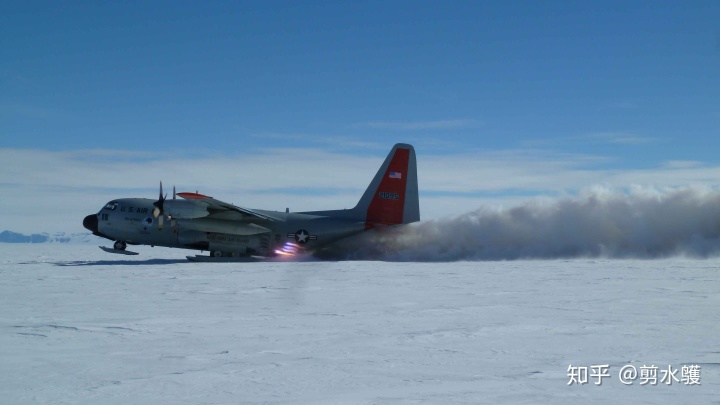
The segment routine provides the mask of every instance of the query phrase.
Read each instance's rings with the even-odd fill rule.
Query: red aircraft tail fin
[[[371,228],[378,225],[389,225],[404,224],[420,221],[416,158],[414,148],[408,144],[396,144],[391,151],[354,209],[358,215],[365,218],[366,228]]]

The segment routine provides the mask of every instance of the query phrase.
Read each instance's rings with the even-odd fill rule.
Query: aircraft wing
[[[210,232],[247,236],[270,232],[270,229],[251,223],[234,223],[234,221],[221,220],[217,219],[181,219],[176,221],[182,230],[192,230],[204,232]]]
[[[275,221],[279,219],[265,215],[253,210],[236,206],[232,204],[224,202],[202,194],[187,192],[181,192],[176,195],[182,198],[190,200],[200,201],[208,205],[208,211],[213,212],[219,212],[234,211],[249,216],[268,221]]]

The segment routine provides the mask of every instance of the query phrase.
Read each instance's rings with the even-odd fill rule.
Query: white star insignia
[[[307,242],[307,238],[310,236],[304,231],[301,231],[301,232],[297,234],[297,239],[299,243],[303,243]]]

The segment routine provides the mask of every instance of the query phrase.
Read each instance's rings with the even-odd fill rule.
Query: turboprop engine
[[[153,216],[158,219],[158,229],[163,229],[163,218],[166,216],[171,219],[190,219],[203,217],[207,215],[207,204],[200,201],[194,201],[176,200],[176,194],[175,187],[173,187],[173,196],[172,200],[167,200],[167,195],[163,195],[163,189],[162,182],[160,182],[159,196],[158,200],[153,203],[154,208],[153,212]]]

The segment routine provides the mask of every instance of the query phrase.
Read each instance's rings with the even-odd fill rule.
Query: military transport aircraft
[[[84,218],[83,225],[95,235],[115,241],[113,248],[101,247],[106,252],[122,254],[138,254],[126,250],[127,245],[150,245],[209,251],[211,256],[186,256],[193,261],[229,261],[294,254],[315,249],[324,245],[369,229],[416,222],[420,219],[415,149],[409,144],[396,144],[391,151],[356,206],[350,209],[290,213],[246,208],[233,205],[199,193],[185,192],[176,193],[174,187],[171,201],[165,198],[161,182],[158,200],[142,198],[124,198],[110,201],[97,213]]]

